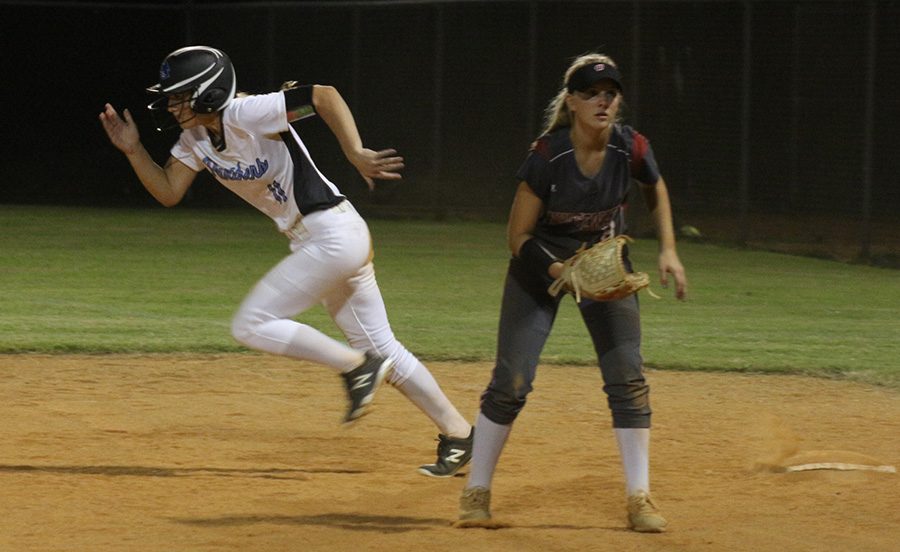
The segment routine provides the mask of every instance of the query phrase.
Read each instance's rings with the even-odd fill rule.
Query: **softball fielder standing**
[[[149,89],[163,96],[148,107],[171,114],[182,130],[164,167],[157,165],[142,145],[136,125],[127,108],[121,117],[109,103],[99,117],[112,143],[124,153],[144,186],[162,205],[173,206],[180,202],[199,171],[209,170],[220,183],[271,218],[289,241],[291,253],[257,282],[238,309],[232,321],[232,336],[245,346],[265,352],[325,364],[343,376],[350,403],[344,422],[349,423],[364,415],[384,379],[397,388],[436,424],[440,431],[437,461],[419,468],[420,474],[449,478],[470,460],[473,429],[447,398],[427,368],[394,337],[375,277],[371,237],[366,223],[339,190],[315,165],[303,141],[289,123],[318,114],[337,138],[344,153],[372,189],[375,179],[399,179],[404,160],[391,149],[375,151],[364,147],[349,107],[335,88],[321,85],[289,86],[275,93],[237,97],[235,73],[229,57],[219,49],[191,45],[168,54],[161,66],[159,83]],[[349,346],[330,337],[292,318],[317,304],[322,304],[349,341]]]
[[[482,395],[469,477],[461,498],[458,527],[489,525],[492,475],[503,447],[532,387],[539,359],[561,301],[548,293],[548,286],[560,275],[564,261],[580,248],[624,232],[624,204],[632,178],[638,181],[657,227],[660,247],[658,266],[663,286],[673,276],[678,299],[685,298],[687,280],[676,251],[667,188],[660,175],[649,142],[635,130],[618,122],[622,101],[621,77],[612,59],[596,53],[578,57],[566,71],[564,86],[547,108],[547,124],[517,174],[519,182],[508,224],[508,240],[513,257],[509,263],[501,309],[497,359],[490,383]],[[625,476],[628,527],[641,532],[662,532],[667,525],[649,494],[649,435],[650,421],[649,388],[642,373],[641,334],[637,295],[606,302],[583,300],[577,305],[596,349]]]

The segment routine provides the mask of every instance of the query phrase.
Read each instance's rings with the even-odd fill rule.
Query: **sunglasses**
[[[614,89],[600,90],[593,90],[589,89],[585,91],[579,91],[573,92],[576,96],[585,101],[591,101],[602,100],[608,104],[612,103],[618,95],[618,91]]]

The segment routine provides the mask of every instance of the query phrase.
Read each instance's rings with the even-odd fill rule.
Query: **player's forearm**
[[[139,145],[134,152],[125,155],[137,176],[145,188],[158,202],[167,207],[173,206],[179,202],[183,194],[179,195],[170,183],[165,169],[155,162],[143,146]]]
[[[507,225],[507,244],[514,257],[519,255],[522,245],[533,237],[532,233],[537,223],[541,207],[541,202],[530,190],[525,182],[520,184],[514,197]]]
[[[665,182],[660,178],[659,182],[653,188],[649,195],[652,196],[652,201],[648,201],[648,207],[657,230],[660,251],[674,251],[676,246],[671,207],[671,205]]]
[[[313,103],[318,114],[336,137],[345,156],[353,162],[354,157],[362,148],[362,141],[352,113],[343,98],[334,87],[329,86],[315,85],[313,92]]]
[[[512,206],[507,227],[507,242],[512,254],[520,259],[533,270],[540,274],[546,274],[555,279],[559,277],[563,268],[562,262],[542,245],[540,240],[532,235],[543,207],[542,200],[536,196],[526,182],[520,182]]]

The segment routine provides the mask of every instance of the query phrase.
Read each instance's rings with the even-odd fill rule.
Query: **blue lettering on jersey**
[[[282,188],[280,183],[273,180],[272,183],[267,185],[267,189],[271,192],[274,198],[277,202],[281,204],[287,202],[287,194]]]
[[[227,180],[254,180],[259,178],[266,173],[269,167],[269,162],[265,160],[256,159],[256,163],[242,168],[240,161],[234,168],[227,168],[223,167],[207,156],[202,159],[202,161],[212,173],[221,178]]]

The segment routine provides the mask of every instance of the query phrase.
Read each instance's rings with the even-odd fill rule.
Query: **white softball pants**
[[[367,225],[347,200],[338,206],[309,214],[293,229],[291,245],[292,253],[277,264],[249,292],[233,318],[232,333],[237,341],[250,348],[274,354],[321,363],[344,373],[359,365],[361,351],[371,351],[394,358],[395,364],[389,383],[400,386],[422,364],[395,337],[388,321],[384,302],[377,284],[371,259],[371,238]],[[317,304],[323,305],[349,342],[348,346],[293,318]]]

